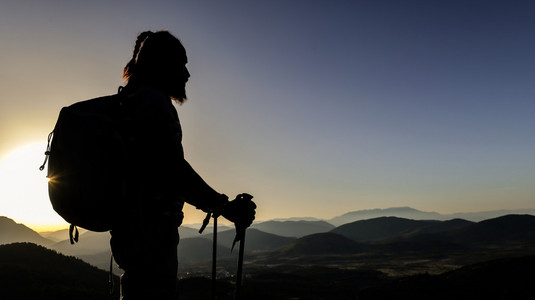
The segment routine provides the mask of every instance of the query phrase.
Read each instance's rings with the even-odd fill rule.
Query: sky
[[[535,208],[535,101],[535,2],[527,1],[162,1],[2,0],[0,10],[0,213],[35,228],[66,225],[52,210],[47,197],[45,174],[39,172],[48,133],[52,130],[61,108],[78,101],[114,93],[122,83],[121,71],[132,55],[135,39],[141,31],[167,29],[180,38],[188,52],[190,78],[187,87],[189,101],[177,107],[184,132],[183,143],[187,160],[213,188],[232,197],[244,191],[255,196],[258,220],[304,216],[328,219],[355,210],[404,206],[443,213],[505,209]],[[186,223],[199,223],[203,217],[190,207],[186,208]]]

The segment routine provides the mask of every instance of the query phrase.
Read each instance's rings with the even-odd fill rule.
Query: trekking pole
[[[216,299],[216,270],[217,250],[217,220],[218,216],[214,214],[213,242],[212,264],[212,299]]]
[[[238,268],[237,273],[235,295],[235,299],[238,300],[242,298],[241,291],[243,275],[243,269],[245,245],[245,234],[247,227],[252,224],[244,224],[236,223],[236,235],[232,247],[231,252],[236,242],[239,241],[240,245],[238,257]],[[250,202],[249,204],[252,204],[252,209],[256,208],[256,205],[250,200],[254,197],[246,193],[241,193],[243,194],[238,195],[234,201],[238,201],[242,203],[245,202],[245,203]]]
[[[245,233],[245,229],[244,227],[241,237],[239,249],[238,259],[238,263],[237,276],[236,283],[235,298],[236,300],[240,300],[241,298],[241,290],[243,271],[244,251]]]
[[[213,215],[214,219],[214,223],[213,242],[213,246],[212,267],[212,299],[216,299],[216,291],[215,287],[216,277],[216,262],[217,252],[216,254],[217,248],[217,215],[215,214]],[[212,212],[208,212],[198,233],[202,233],[207,226],[212,216]]]

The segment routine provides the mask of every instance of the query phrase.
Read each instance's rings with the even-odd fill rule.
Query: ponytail
[[[146,39],[150,37],[153,33],[152,31],[145,31],[138,35],[135,46],[132,58],[125,67],[123,71],[123,77],[127,82],[134,72],[135,67],[137,60],[138,55],[141,48]]]

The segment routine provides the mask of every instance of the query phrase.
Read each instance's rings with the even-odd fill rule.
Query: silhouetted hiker
[[[128,207],[124,207],[124,215],[111,232],[111,245],[114,258],[120,267],[125,271],[121,278],[121,296],[123,300],[142,299],[173,299],[176,295],[178,228],[183,218],[182,208],[185,201],[204,211],[221,215],[241,227],[248,227],[254,219],[256,205],[252,202],[228,201],[228,197],[215,191],[195,172],[185,159],[181,143],[182,133],[177,113],[170,99],[182,104],[186,99],[185,85],[190,75],[186,66],[187,58],[185,49],[179,40],[167,31],[152,32],[148,31],[140,34],[137,39],[132,59],[126,66],[122,73],[127,85],[119,92],[126,97],[123,103],[124,122],[122,130],[131,162],[126,190],[130,202]]]

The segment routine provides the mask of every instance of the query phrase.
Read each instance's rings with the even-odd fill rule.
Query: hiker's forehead
[[[169,52],[169,54],[173,60],[179,60],[185,63],[187,63],[188,60],[186,50],[184,46],[179,42],[170,47]]]

